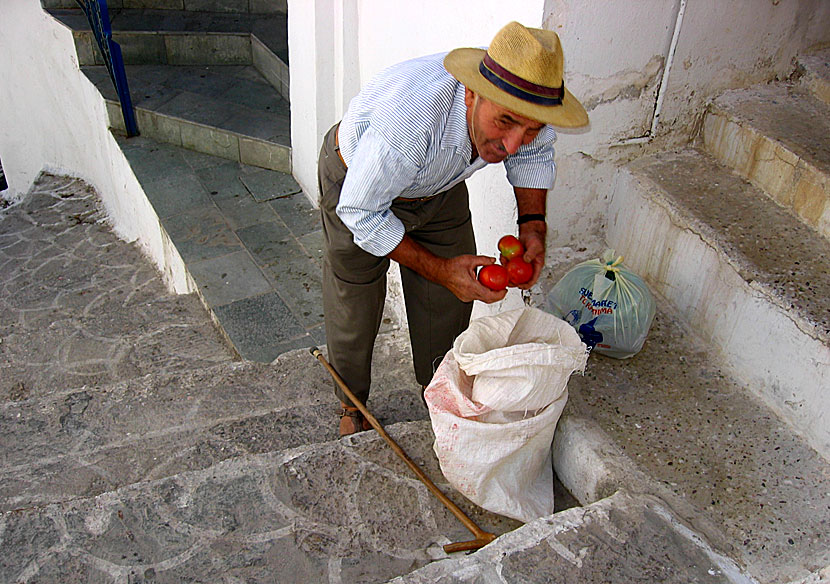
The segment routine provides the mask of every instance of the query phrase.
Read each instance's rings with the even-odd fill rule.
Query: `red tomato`
[[[509,260],[523,255],[525,251],[521,242],[513,235],[505,235],[498,241],[498,248],[501,254]]]
[[[507,287],[508,279],[508,271],[503,266],[496,264],[491,264],[481,268],[478,275],[478,279],[483,285],[492,290],[498,291],[503,290]]]
[[[508,280],[511,285],[518,285],[523,284],[529,281],[533,274],[533,267],[529,262],[525,262],[521,256],[510,259],[507,265]]]

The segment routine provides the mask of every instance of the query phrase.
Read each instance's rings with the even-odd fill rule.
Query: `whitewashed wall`
[[[560,132],[557,144],[557,183],[549,195],[549,255],[578,250],[601,251],[613,163],[651,149],[681,144],[691,139],[706,102],[726,88],[741,87],[791,74],[794,54],[808,46],[830,41],[830,1],[816,0],[550,0],[455,2],[380,2],[376,0],[289,0],[294,174],[311,198],[316,198],[315,161],[324,132],[340,118],[349,100],[373,74],[389,64],[414,56],[465,46],[486,45],[501,26],[512,20],[557,31],[564,45],[567,87],[587,106],[591,120],[589,128]],[[493,254],[498,236],[513,231],[514,204],[500,164],[483,170],[469,181],[479,252]],[[652,129],[653,116],[681,7],[683,11],[673,61],[666,80],[659,123]],[[517,306],[519,295],[515,294],[495,311]],[[477,315],[489,311],[477,306]]]
[[[0,0],[0,142],[0,157],[10,188],[2,194],[7,198],[18,199],[29,190],[35,178],[43,170],[82,178],[95,187],[102,198],[117,234],[127,241],[137,241],[164,272],[171,289],[181,292],[190,291],[182,260],[163,235],[156,216],[116,142],[108,130],[108,119],[103,98],[97,90],[79,70],[71,31],[43,11],[36,0]]]

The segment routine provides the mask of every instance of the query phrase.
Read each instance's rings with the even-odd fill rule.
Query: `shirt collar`
[[[455,149],[456,153],[464,158],[464,160],[469,161],[472,154],[472,146],[470,140],[466,117],[465,88],[463,84],[457,83],[455,94],[449,111],[448,120],[445,129],[442,141],[443,147]]]

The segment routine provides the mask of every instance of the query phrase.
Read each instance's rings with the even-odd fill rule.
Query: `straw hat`
[[[584,107],[564,86],[563,71],[563,53],[558,35],[552,31],[525,27],[517,22],[510,22],[499,31],[486,51],[475,48],[460,48],[452,51],[444,58],[444,66],[455,78],[471,90],[505,108],[525,117],[544,123],[564,127],[577,127],[587,125],[588,117]]]

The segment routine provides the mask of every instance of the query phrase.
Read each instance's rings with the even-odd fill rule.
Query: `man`
[[[489,290],[476,280],[476,270],[496,259],[476,254],[465,179],[488,163],[503,162],[517,201],[519,238],[526,248],[525,259],[534,266],[533,278],[521,288],[529,288],[536,282],[545,263],[545,197],[554,180],[553,145],[555,134],[548,124],[571,128],[588,124],[586,110],[564,86],[562,49],[555,32],[527,28],[513,21],[497,34],[488,49],[463,48],[398,64],[377,75],[350,104],[342,121],[327,133],[321,150],[318,171],[325,242],[323,301],[330,362],[354,394],[364,403],[369,394],[372,350],[381,321],[390,258],[400,264],[416,378],[424,387],[457,335],[468,327],[473,300],[491,303],[502,299],[506,292]],[[370,427],[336,386],[343,408],[340,424],[341,437]]]

